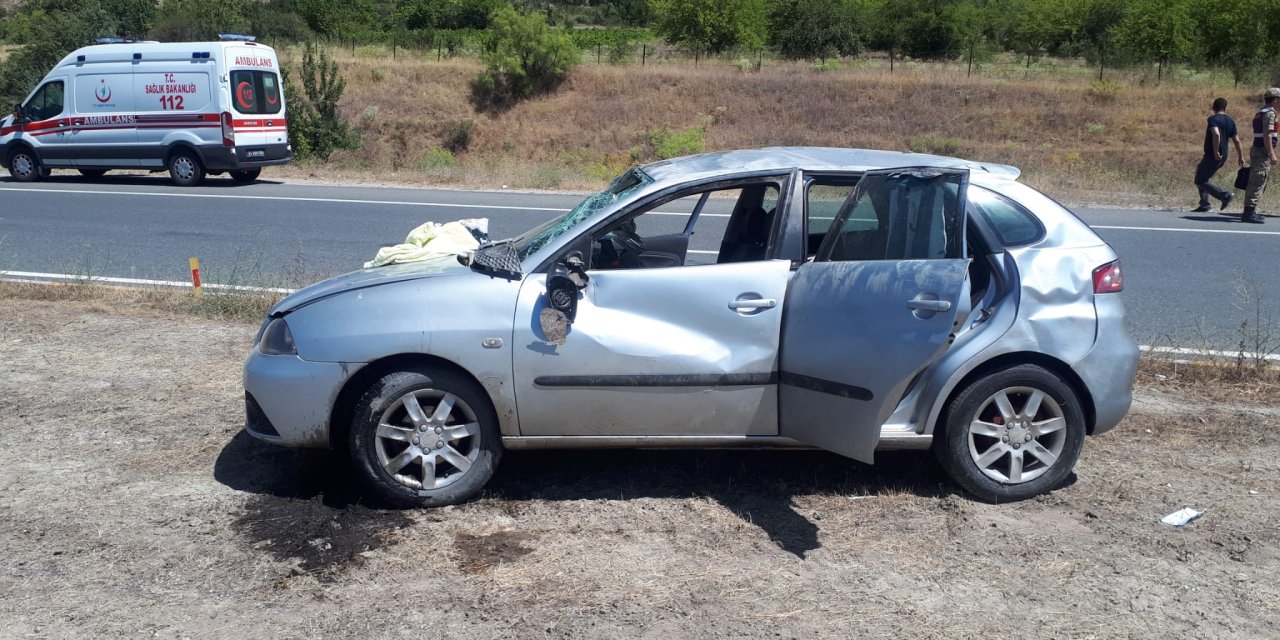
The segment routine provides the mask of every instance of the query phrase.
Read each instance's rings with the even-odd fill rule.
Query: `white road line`
[[[92,190],[63,190],[11,187],[0,187],[0,191],[39,193],[97,195],[126,195],[130,196],[223,199],[309,202],[346,204],[473,209],[528,211],[566,213],[571,209],[499,205],[490,205],[426,202],[415,202],[304,197],[221,194]],[[688,217],[689,213],[654,211],[647,215],[680,216]],[[704,213],[700,216],[728,218],[731,214]]]
[[[345,199],[279,196],[157,192],[112,191],[102,190],[60,190],[28,188],[0,187],[0,191],[65,194],[104,195],[123,195],[147,197],[163,197],[252,200],[318,202],[345,204],[383,205],[425,207],[440,207],[556,212],[561,214],[569,209],[552,208],[465,204]]]
[[[1256,361],[1260,360],[1280,362],[1280,354],[1259,354],[1251,352],[1184,348],[1170,347],[1161,347],[1141,345],[1139,349],[1145,352],[1166,355],[1185,355],[1201,357],[1210,357],[1220,359],[1233,359],[1241,357],[1248,361]]]
[[[1257,235],[1280,235],[1280,232],[1266,231],[1236,230],[1202,229],[1180,228],[1147,227],[1133,226],[1115,226],[1091,225],[1089,226],[1094,229],[1125,230],[1154,231],[1182,232],[1197,233],[1226,234]]]
[[[192,283],[186,282],[99,276],[86,277],[81,275],[15,271],[0,271],[0,281],[33,284],[45,284],[71,282],[76,283],[98,283],[131,286],[154,286],[190,289]],[[1238,352],[1217,350],[1150,346],[1142,345],[1138,348],[1144,352],[1166,355],[1176,355],[1230,359],[1241,357],[1250,361],[1262,360],[1280,363],[1280,354],[1257,354],[1250,352]],[[294,293],[296,289],[242,286],[211,283],[203,286],[214,291],[224,291],[287,294]],[[689,250],[690,253],[711,254],[719,252]]]
[[[69,282],[74,283],[95,283],[134,286],[150,286],[183,288],[190,289],[193,283],[188,282],[100,276],[88,276],[69,274],[14,271],[0,271],[0,281],[23,283],[48,284]],[[297,289],[261,287],[205,283],[202,288],[218,291],[289,294]]]

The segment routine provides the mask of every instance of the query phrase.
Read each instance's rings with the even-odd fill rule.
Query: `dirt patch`
[[[1280,530],[1280,414],[1263,388],[1143,387],[1130,417],[1116,431],[1088,439],[1073,484],[1040,499],[1005,505],[983,505],[956,493],[928,454],[884,453],[872,467],[813,451],[510,451],[480,500],[436,510],[384,512],[367,508],[341,455],[276,448],[244,436],[240,369],[257,323],[230,324],[100,299],[17,299],[0,294],[0,611],[5,637],[389,637],[419,637],[425,628],[450,638],[882,637],[959,638],[1015,634],[1030,638],[1095,637],[1272,637],[1280,626]],[[1161,516],[1185,507],[1207,510],[1203,518],[1181,529],[1158,523]]]
[[[507,531],[483,535],[459,534],[455,537],[454,546],[460,556],[459,567],[465,573],[482,573],[504,563],[509,563],[532,552],[532,548],[527,547],[522,544],[536,538],[531,534]]]
[[[257,548],[265,550],[281,561],[297,560],[300,564],[294,574],[312,573],[324,581],[334,581],[346,567],[360,559],[362,554],[382,546],[394,532],[409,526],[413,522],[401,513],[377,511],[358,505],[335,509],[324,504],[319,498],[308,500],[283,499],[272,496],[255,496],[248,501],[243,514],[233,524],[233,528]]]

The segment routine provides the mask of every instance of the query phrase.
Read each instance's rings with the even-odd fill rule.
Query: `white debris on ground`
[[[1161,522],[1167,524],[1181,527],[1201,517],[1206,512],[1196,510],[1188,507],[1169,514],[1161,518]]]

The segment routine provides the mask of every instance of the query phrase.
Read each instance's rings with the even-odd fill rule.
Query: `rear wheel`
[[[86,178],[95,179],[100,178],[107,173],[107,170],[97,169],[78,169],[79,173]]]
[[[251,183],[257,180],[261,173],[261,168],[252,168],[254,169],[242,170],[233,170],[229,172],[230,175],[233,180],[238,183]]]
[[[13,151],[8,158],[9,173],[15,180],[23,182],[32,182],[48,175],[42,172],[42,168],[32,151],[20,148]]]
[[[964,489],[978,498],[990,502],[1007,502],[1027,499],[1059,488],[1066,481],[1081,453],[1085,434],[1085,424],[1079,400],[1073,388],[1058,376],[1039,366],[1026,364],[990,374],[972,383],[958,394],[947,409],[943,436],[934,443],[935,454],[952,479]]]
[[[492,476],[502,452],[496,415],[485,393],[470,380],[448,371],[435,369],[389,373],[369,387],[357,405],[352,424],[349,446],[353,462],[374,498],[386,505],[397,507],[432,507],[458,503],[473,497]]]
[[[201,183],[205,176],[205,171],[198,157],[191,151],[183,149],[174,152],[169,159],[168,166],[172,181],[179,186],[195,186]]]

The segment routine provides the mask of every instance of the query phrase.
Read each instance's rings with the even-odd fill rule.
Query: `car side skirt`
[[[697,449],[738,448],[795,449],[815,449],[792,439],[776,436],[509,436],[503,438],[504,447],[512,450],[614,448],[693,448]],[[932,435],[895,431],[882,433],[877,450],[927,450],[932,444]]]

